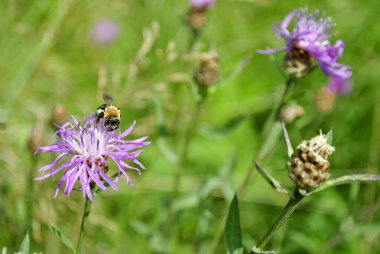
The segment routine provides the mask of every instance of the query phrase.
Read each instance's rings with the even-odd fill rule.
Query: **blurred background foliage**
[[[134,119],[138,121],[133,136],[149,135],[152,145],[140,156],[146,168],[140,177],[132,173],[134,186],[118,183],[121,192],[111,191],[97,195],[91,213],[83,249],[85,253],[225,253],[223,242],[220,237],[227,208],[234,192],[245,179],[263,137],[264,122],[281,95],[285,83],[269,57],[257,54],[254,50],[282,46],[283,41],[275,37],[271,27],[293,9],[308,5],[310,10],[319,9],[332,17],[336,27],[333,31],[333,40],[342,39],[346,46],[342,62],[352,66],[352,90],[350,94],[337,97],[331,111],[319,112],[314,103],[318,90],[326,84],[327,78],[318,70],[303,78],[293,88],[285,101],[303,106],[304,115],[287,124],[288,131],[294,145],[323,131],[333,130],[336,151],[331,157],[331,175],[336,176],[351,173],[377,173],[380,162],[380,89],[378,83],[380,23],[376,10],[380,8],[380,1],[320,1],[220,0],[207,12],[208,22],[197,41],[192,54],[188,52],[191,32],[184,22],[189,6],[188,1],[151,0],[127,1],[40,1],[4,0],[0,3],[0,88],[1,98],[0,163],[1,167],[0,188],[0,245],[12,253],[18,249],[28,230],[31,238],[31,251],[46,253],[67,253],[68,249],[62,245],[49,229],[49,225],[59,228],[74,244],[77,239],[84,200],[79,192],[67,197],[61,193],[53,199],[57,179],[34,182],[38,168],[52,160],[53,155],[43,154],[34,155],[29,143],[32,134],[37,145],[50,144],[54,140],[51,114],[59,107],[78,118],[93,112],[102,101],[102,91],[112,93],[123,115],[120,129],[126,129]],[[283,253],[380,253],[380,200],[378,184],[340,186],[314,195],[297,210],[288,223],[272,240],[269,247]],[[260,239],[285,205],[287,197],[274,191],[255,173],[239,197],[244,246],[249,249]],[[181,181],[172,216],[172,228],[166,229],[174,175],[178,167],[178,156],[195,104],[192,75],[198,64],[194,52],[204,52],[215,49],[220,58],[220,81],[202,105],[190,145],[186,167],[181,172]],[[279,139],[266,157],[258,162],[286,186],[293,186],[287,176],[285,143]],[[117,37],[107,44],[97,43],[91,34],[94,25],[101,20],[111,20],[117,27]],[[283,55],[279,54],[275,58],[281,63]]]

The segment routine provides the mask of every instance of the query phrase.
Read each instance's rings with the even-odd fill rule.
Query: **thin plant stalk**
[[[27,207],[27,222],[31,224],[33,220],[33,214],[34,208],[33,210],[34,200],[34,172],[35,171],[31,170],[37,167],[37,157],[33,156],[31,159],[32,163],[32,169],[30,169],[29,169],[27,186],[27,190],[28,190],[26,194],[27,199],[26,203]],[[27,226],[30,227],[30,225]]]
[[[200,33],[200,31],[196,30],[192,30],[192,34],[191,39],[189,45],[188,51],[190,52],[193,51],[195,45],[197,40],[198,40]]]
[[[77,243],[76,248],[76,254],[79,254],[81,249],[82,243],[83,243],[86,231],[86,226],[90,212],[92,203],[88,197],[86,195],[86,199],[82,217],[81,225]]]
[[[277,219],[271,227],[266,233],[264,236],[253,249],[250,253],[252,254],[256,253],[255,250],[259,252],[260,253],[265,246],[272,237],[281,227],[289,218],[294,211],[298,206],[305,196],[299,193],[298,189],[296,189],[294,193],[290,198],[287,204]]]

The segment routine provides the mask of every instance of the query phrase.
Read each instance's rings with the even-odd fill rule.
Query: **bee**
[[[113,104],[113,98],[111,95],[107,93],[103,93],[103,98],[105,102],[106,103],[101,105],[97,108],[96,113],[96,118],[98,122],[102,119],[104,118],[104,125],[107,127],[108,131],[113,131],[117,129],[118,129],[120,122],[121,115],[120,110],[120,108],[115,107]]]

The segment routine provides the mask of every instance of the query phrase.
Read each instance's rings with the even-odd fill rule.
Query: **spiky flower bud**
[[[289,172],[289,176],[296,184],[300,188],[309,191],[313,190],[319,187],[322,183],[326,181],[329,177],[328,169],[330,164],[328,160],[328,156],[334,152],[335,148],[329,144],[328,145],[326,135],[321,134],[307,141],[302,141],[302,143],[297,147],[296,151],[292,154],[291,159],[288,163]]]
[[[219,77],[219,59],[218,55],[214,52],[215,53],[207,53],[202,55],[199,69],[195,72],[194,76],[196,81],[197,81],[198,85],[205,87],[209,87],[213,85],[218,81]]]
[[[206,9],[207,8],[201,8],[194,7],[190,8],[187,14],[187,23],[190,28],[194,31],[198,31],[202,29],[207,22]]]

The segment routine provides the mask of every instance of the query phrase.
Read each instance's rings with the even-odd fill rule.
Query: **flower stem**
[[[285,101],[285,98],[290,88],[294,81],[294,79],[290,77],[289,77],[286,82],[286,84],[280,100],[275,110],[275,115],[274,113],[275,119],[276,120],[281,120],[281,110]]]
[[[79,254],[84,239],[85,233],[85,227],[87,223],[91,207],[92,203],[88,197],[86,195],[86,199],[81,223],[80,232],[78,237],[78,241],[76,247],[76,254]]]
[[[261,252],[262,250],[273,235],[288,219],[300,203],[300,202],[305,196],[299,193],[298,189],[296,189],[294,193],[290,198],[287,204],[275,222],[267,232],[264,236],[253,249],[250,253],[252,254],[257,253],[257,251]]]
[[[189,52],[193,51],[194,47],[196,42],[199,37],[200,33],[200,31],[196,30],[192,30],[192,34],[189,45],[188,50]]]

